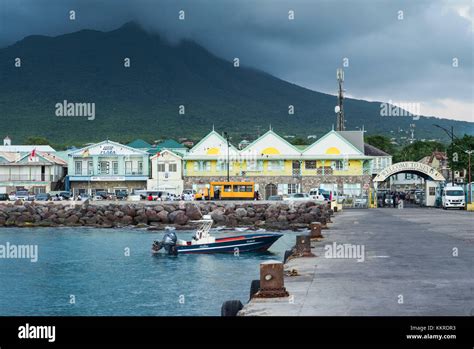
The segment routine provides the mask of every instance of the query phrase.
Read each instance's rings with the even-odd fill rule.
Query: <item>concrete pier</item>
[[[474,282],[472,271],[474,259],[474,232],[472,226],[472,213],[464,211],[445,211],[429,208],[400,210],[386,208],[382,209],[347,210],[336,214],[323,239],[311,242],[312,250],[318,257],[291,258],[285,266],[284,284],[290,297],[266,299],[253,299],[239,312],[240,316],[404,316],[441,316],[474,315]],[[328,252],[337,252],[340,245],[345,258]]]

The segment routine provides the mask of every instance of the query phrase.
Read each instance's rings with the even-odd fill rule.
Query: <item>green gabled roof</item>
[[[158,148],[179,149],[186,148],[185,146],[176,141],[172,139],[168,139],[158,144],[157,145]]]
[[[141,139],[137,139],[127,144],[127,146],[137,149],[147,149],[152,147],[151,144],[147,143],[147,142]]]
[[[146,153],[152,154],[153,154],[153,155],[162,150],[162,148],[158,147],[152,147],[146,151],[148,152]]]

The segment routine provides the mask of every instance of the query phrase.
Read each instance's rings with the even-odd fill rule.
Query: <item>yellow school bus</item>
[[[233,199],[237,200],[254,199],[255,187],[255,182],[211,182],[209,192],[208,199],[213,200],[226,200]]]

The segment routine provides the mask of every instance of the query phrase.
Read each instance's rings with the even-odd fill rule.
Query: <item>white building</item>
[[[27,190],[35,194],[47,192],[61,189],[62,182],[66,174],[67,163],[52,153],[36,151],[26,152],[12,152],[0,151],[0,193],[12,193],[18,190]]]
[[[169,149],[165,149],[150,158],[151,162],[151,179],[148,180],[147,185],[147,189],[152,190],[161,190],[170,193],[179,195],[182,193],[184,186],[182,165],[183,161],[182,155]]]

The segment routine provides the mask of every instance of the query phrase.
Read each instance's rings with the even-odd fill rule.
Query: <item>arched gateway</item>
[[[375,198],[378,198],[377,190],[378,184],[384,182],[392,176],[398,173],[410,173],[415,174],[421,177],[425,180],[425,197],[423,205],[426,206],[434,206],[437,195],[436,193],[440,182],[445,182],[445,177],[439,172],[431,166],[418,162],[410,162],[401,162],[390,165],[378,173],[373,179],[373,184],[375,191]]]
[[[383,182],[391,176],[397,173],[413,173],[418,175],[426,179],[434,181],[445,181],[444,176],[435,169],[428,165],[422,163],[416,162],[399,162],[389,166],[383,170],[373,179],[374,185],[379,182]]]

